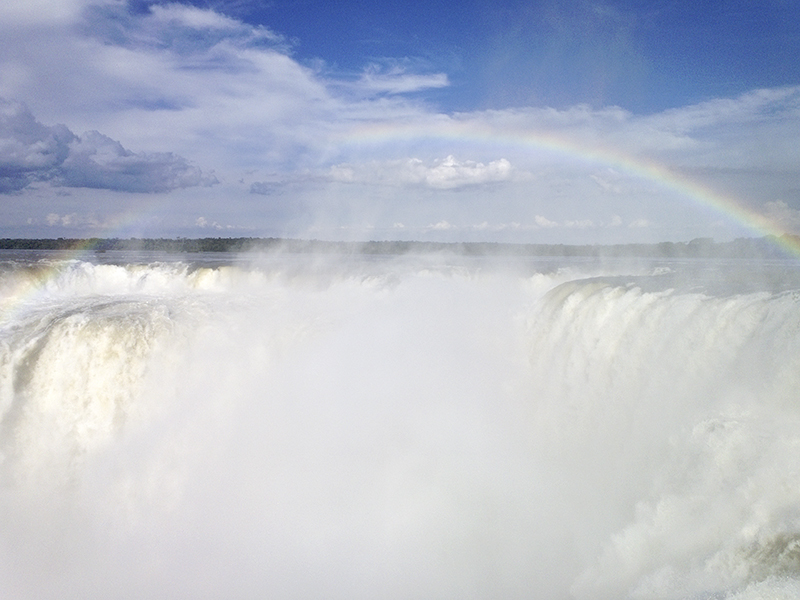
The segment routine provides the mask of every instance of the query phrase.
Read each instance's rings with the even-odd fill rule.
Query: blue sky
[[[13,0],[0,6],[0,237],[163,236],[282,236],[336,239],[410,239],[585,243],[646,242],[800,231],[800,4],[792,0],[705,2],[662,1],[428,2],[205,1],[188,3],[104,0]]]
[[[702,1],[592,2],[582,0],[481,2],[431,2],[395,3],[348,2],[332,3],[301,1],[273,2],[242,7],[240,15],[249,22],[270,27],[296,40],[295,55],[301,62],[323,57],[335,71],[358,73],[366,62],[412,57],[419,61],[418,67],[449,74],[450,86],[431,98],[444,111],[505,108],[522,105],[544,105],[562,108],[575,104],[618,105],[639,112],[649,112],[798,81],[798,9],[795,2]]]

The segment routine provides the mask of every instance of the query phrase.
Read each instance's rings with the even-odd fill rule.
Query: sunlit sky
[[[304,0],[163,2],[102,0],[10,0],[0,4],[0,237],[159,237],[276,236],[350,240],[389,239],[550,243],[613,243],[745,237],[800,230],[800,4],[796,0],[654,1],[337,2]]]

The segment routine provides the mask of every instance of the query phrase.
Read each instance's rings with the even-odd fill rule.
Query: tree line
[[[381,255],[440,253],[474,256],[604,257],[701,258],[777,258],[792,255],[785,247],[800,248],[800,236],[785,234],[781,237],[741,238],[728,242],[716,242],[710,238],[699,238],[686,242],[664,242],[652,244],[578,245],[554,244],[528,244],[481,242],[372,241],[368,242],[348,242],[275,238],[96,238],[42,238],[36,239],[0,238],[0,250],[13,250],[92,251],[101,253],[111,251],[149,251],[174,253],[280,251],[295,253],[311,253]]]

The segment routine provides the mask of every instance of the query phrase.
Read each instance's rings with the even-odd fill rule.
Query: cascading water
[[[274,255],[193,261],[73,260],[6,257],[0,272],[0,586],[3,598],[493,598],[591,599],[796,598],[800,593],[800,290],[797,264],[646,264],[418,257],[382,259]]]

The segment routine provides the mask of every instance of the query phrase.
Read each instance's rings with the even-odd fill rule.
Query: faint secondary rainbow
[[[733,197],[721,193],[704,184],[680,174],[657,162],[628,155],[613,148],[597,144],[589,145],[579,143],[567,137],[547,132],[511,132],[483,125],[442,118],[425,126],[417,125],[390,125],[378,123],[356,128],[341,138],[340,143],[352,146],[367,146],[401,142],[412,143],[422,143],[426,140],[456,144],[480,143],[487,146],[496,146],[500,151],[504,147],[520,147],[538,150],[575,160],[615,168],[637,178],[650,181],[665,189],[675,192],[702,206],[707,207],[726,216],[748,229],[762,236],[773,236],[778,245],[796,256],[800,256],[800,236],[791,235],[774,220],[749,208]]]
[[[12,322],[15,315],[27,303],[46,291],[48,283],[55,279],[63,272],[70,261],[79,259],[88,252],[94,251],[98,240],[113,238],[133,225],[145,221],[157,206],[158,201],[154,200],[144,204],[146,210],[131,211],[118,215],[112,224],[99,228],[98,235],[88,239],[75,239],[75,243],[65,249],[54,251],[43,258],[50,259],[39,262],[34,273],[28,274],[33,276],[21,277],[15,284],[3,290],[0,299],[0,326],[8,322]]]

